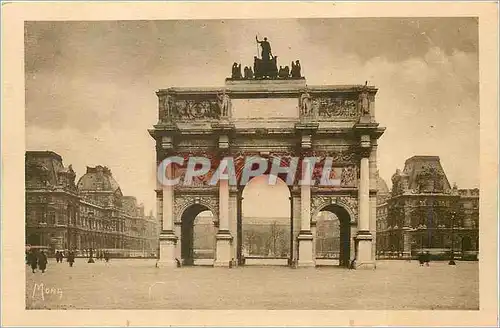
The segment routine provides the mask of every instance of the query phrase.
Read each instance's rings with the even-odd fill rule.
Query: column
[[[242,220],[242,205],[243,199],[242,195],[243,189],[239,189],[237,193],[237,219],[236,217],[237,223],[237,253],[238,265],[244,265],[245,261],[243,251],[243,241]]]
[[[377,210],[377,186],[378,180],[377,157],[377,140],[371,140],[371,148],[369,160],[369,174],[370,178],[369,187],[370,196],[369,194],[370,202],[370,223],[369,225],[372,236],[372,259],[376,259],[377,229],[376,230]]]
[[[313,237],[312,244],[312,254],[313,262],[316,262],[316,255],[317,233],[317,221],[315,220],[314,219],[311,223],[311,232]]]
[[[177,267],[176,256],[176,250],[177,238],[173,230],[174,224],[173,219],[174,221],[173,205],[174,195],[173,186],[163,184],[162,187],[162,230],[159,237],[160,245],[160,254],[157,264],[158,267]],[[166,168],[167,172],[166,171],[167,176],[172,176],[172,167],[171,165]]]
[[[216,236],[216,256],[214,266],[219,267],[229,267],[231,263],[231,255],[232,237],[229,230],[229,180],[220,178],[219,183],[219,228],[218,232]]]
[[[308,267],[315,266],[313,254],[313,236],[311,230],[311,213],[310,209],[311,203],[311,181],[303,181],[305,180],[309,180],[310,165],[311,164],[304,160],[303,179],[300,188],[300,212],[301,222],[299,236],[298,235],[299,250],[298,267]]]
[[[370,136],[364,134],[361,139],[360,177],[358,189],[358,230],[356,238],[357,245],[356,252],[356,267],[373,268],[375,267],[375,263],[372,252],[372,245],[373,237],[370,231],[370,200],[369,196],[370,182],[369,161],[370,147]]]

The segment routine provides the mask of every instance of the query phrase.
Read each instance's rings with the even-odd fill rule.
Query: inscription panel
[[[299,111],[297,98],[278,98],[274,99],[268,98],[263,99],[259,98],[260,99],[232,99],[232,117],[236,119],[267,118],[299,118]]]

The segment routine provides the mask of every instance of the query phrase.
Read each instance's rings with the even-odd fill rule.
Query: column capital
[[[370,147],[364,147],[360,146],[357,151],[359,159],[360,160],[364,158],[369,158],[371,153],[372,148]]]

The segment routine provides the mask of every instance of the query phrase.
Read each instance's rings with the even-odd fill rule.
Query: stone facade
[[[145,216],[143,205],[138,205],[135,197],[122,195],[119,185],[113,178],[110,170],[104,166],[88,167],[85,175],[75,184],[76,175],[71,166],[64,168],[61,156],[51,151],[27,151],[26,156],[26,244],[33,246],[46,246],[51,254],[58,250],[76,250],[79,255],[86,256],[90,255],[90,249],[97,251],[106,249],[113,256],[150,256],[156,252],[158,233],[157,222],[151,213]]]
[[[476,259],[478,254],[479,236],[479,189],[459,189],[455,186],[451,187],[441,164],[438,156],[414,156],[407,160],[403,171],[397,170],[392,179],[393,185],[391,193],[379,193],[377,208],[377,253],[379,257],[402,258],[415,257],[419,252],[428,251],[436,258],[450,258],[452,249],[455,257],[466,259]]]
[[[241,176],[242,164],[238,161],[246,156],[256,155],[268,159],[269,163],[279,157],[285,166],[291,157],[316,157],[321,164],[327,157],[332,157],[335,174],[341,181],[339,186],[300,186],[296,183],[290,186],[290,202],[292,226],[290,264],[301,266],[315,266],[314,244],[315,222],[313,215],[322,210],[333,211],[341,220],[344,248],[342,265],[348,266],[354,259],[357,267],[374,267],[375,248],[377,141],[384,131],[375,120],[374,100],[377,89],[368,85],[334,86],[307,86],[305,79],[265,80],[227,80],[223,88],[171,88],[158,91],[159,107],[158,123],[149,131],[156,142],[157,165],[170,156],[180,156],[186,159],[192,156],[209,157],[215,164],[227,155],[235,159],[237,177]],[[206,178],[191,186],[169,186],[158,184],[157,193],[158,212],[162,214],[162,231],[160,235],[160,255],[159,266],[174,266],[184,261],[181,250],[188,246],[183,234],[183,222],[205,210],[211,210],[217,227],[215,267],[242,264],[241,201],[243,186],[233,186],[223,180],[216,186],[207,185],[207,180],[217,165],[214,166]],[[254,110],[254,116],[243,115],[245,110]],[[167,175],[179,169],[168,166]],[[313,179],[320,179],[314,170]]]

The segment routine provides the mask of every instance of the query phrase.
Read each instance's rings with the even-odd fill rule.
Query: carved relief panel
[[[357,197],[345,196],[316,195],[313,194],[311,198],[311,219],[315,221],[317,214],[327,206],[331,204],[335,204],[345,209],[349,213],[350,217],[350,222],[353,223],[358,221],[358,201]]]
[[[318,98],[313,100],[313,111],[317,112],[320,118],[355,118],[359,116],[358,106],[358,102],[355,100],[340,98]]]
[[[218,220],[219,210],[219,203],[218,196],[214,195],[207,195],[185,194],[180,194],[174,196],[174,222],[181,223],[183,212],[193,205],[201,205],[205,207],[213,213],[214,220]]]
[[[361,100],[342,97],[322,96],[314,96],[307,92],[303,92],[299,97],[299,103],[300,113],[302,117],[313,117],[323,119],[335,118],[354,119],[358,118],[360,116]]]
[[[228,94],[222,92],[215,94],[208,94],[201,96],[193,96],[189,98],[183,97],[182,98],[174,94],[159,94],[159,117],[162,122],[182,121],[193,120],[217,120],[225,117],[229,117],[231,112],[231,100]]]

